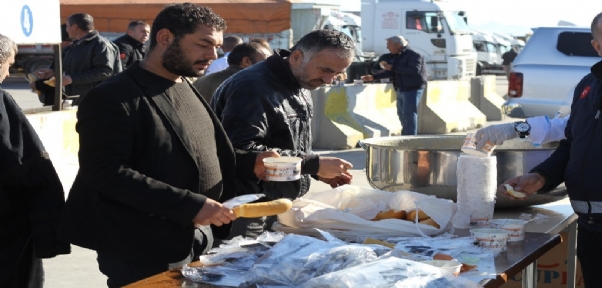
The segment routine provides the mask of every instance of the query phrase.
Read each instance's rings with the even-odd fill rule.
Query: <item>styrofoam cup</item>
[[[459,275],[460,271],[461,271],[462,263],[456,260],[426,260],[420,262],[423,263],[438,267],[454,275],[455,276]]]
[[[508,241],[520,241],[524,240],[525,226],[527,221],[520,219],[494,219],[489,221],[495,228],[506,230],[510,232]]]
[[[495,206],[496,201],[485,201],[487,202],[474,203],[474,207],[471,207],[470,222],[471,225],[475,225],[483,227],[486,226],[493,217]]]
[[[506,230],[501,229],[479,228],[477,229],[471,229],[470,232],[476,243],[479,247],[487,249],[497,253],[498,252],[503,252],[507,250],[507,244],[509,237],[510,232]]]
[[[461,151],[467,154],[479,156],[491,156],[492,153],[495,148],[495,144],[491,143],[492,142],[487,141],[482,150],[477,150],[476,147],[477,143],[476,138],[476,133],[467,133],[465,140],[461,148]]]
[[[301,175],[301,163],[302,159],[298,157],[284,156],[280,157],[270,157],[263,159],[264,164],[266,169],[266,176],[267,180],[272,181],[282,182],[299,180]]]

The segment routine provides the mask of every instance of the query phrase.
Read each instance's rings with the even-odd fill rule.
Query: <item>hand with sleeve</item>
[[[236,219],[234,212],[230,209],[224,206],[220,203],[214,200],[207,198],[204,204],[192,221],[197,225],[208,225],[212,224],[216,226],[222,226],[223,224],[227,224]]]
[[[520,199],[522,198],[517,198],[509,194],[505,186],[507,184],[514,187],[514,191],[526,193],[528,198],[529,195],[535,194],[544,187],[546,181],[544,177],[537,173],[530,173],[523,175],[514,177],[506,181],[501,185],[499,186],[497,190],[504,195],[512,199]]]
[[[347,170],[353,167],[353,165],[347,161],[339,158],[333,157],[319,157],[319,167],[318,171],[317,176],[324,178],[329,179],[341,176],[347,178],[343,175],[346,175]]]
[[[344,172],[339,176],[332,178],[325,178],[318,176],[318,179],[323,182],[330,185],[332,188],[336,188],[336,187],[348,184],[351,184],[353,177],[353,176],[350,172],[346,171],[347,172]]]
[[[486,143],[490,142],[496,145],[501,145],[505,141],[511,139],[517,138],[518,134],[514,128],[514,123],[507,123],[503,124],[492,125],[484,128],[477,131],[475,138],[477,142],[476,149],[478,150],[482,150]]]
[[[275,151],[271,150],[263,152],[262,153],[258,154],[255,161],[254,170],[256,177],[264,181],[268,181],[266,175],[266,169],[264,164],[263,159],[267,158],[272,157],[276,158],[281,156]]]

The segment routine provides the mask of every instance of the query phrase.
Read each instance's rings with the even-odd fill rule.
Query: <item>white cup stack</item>
[[[493,217],[497,184],[497,179],[496,158],[489,156],[479,156],[463,154],[459,157],[457,164],[457,211],[452,223],[455,228],[469,228],[477,226],[485,226]]]

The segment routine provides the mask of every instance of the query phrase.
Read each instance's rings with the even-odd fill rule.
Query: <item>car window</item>
[[[561,32],[558,37],[557,48],[558,51],[566,55],[571,56],[594,57],[598,57],[597,53],[591,44],[592,37],[591,33],[587,32],[573,32],[567,31],[565,32]]]
[[[442,33],[443,31],[441,26],[439,22],[439,18],[437,12],[412,11],[410,12],[406,12],[406,29],[416,30],[420,30],[429,33]],[[438,28],[431,25],[436,23],[439,24]]]

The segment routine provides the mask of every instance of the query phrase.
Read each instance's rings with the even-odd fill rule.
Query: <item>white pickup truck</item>
[[[543,27],[534,29],[534,33],[527,42],[525,47],[519,54],[512,64],[513,68],[509,82],[508,99],[503,106],[503,110],[508,116],[520,118],[545,115],[552,117],[559,111],[565,116],[570,113],[570,108],[574,88],[582,78],[590,72],[590,67],[602,59],[597,54],[591,44],[592,37],[589,28],[579,27],[558,26],[560,27]]]

